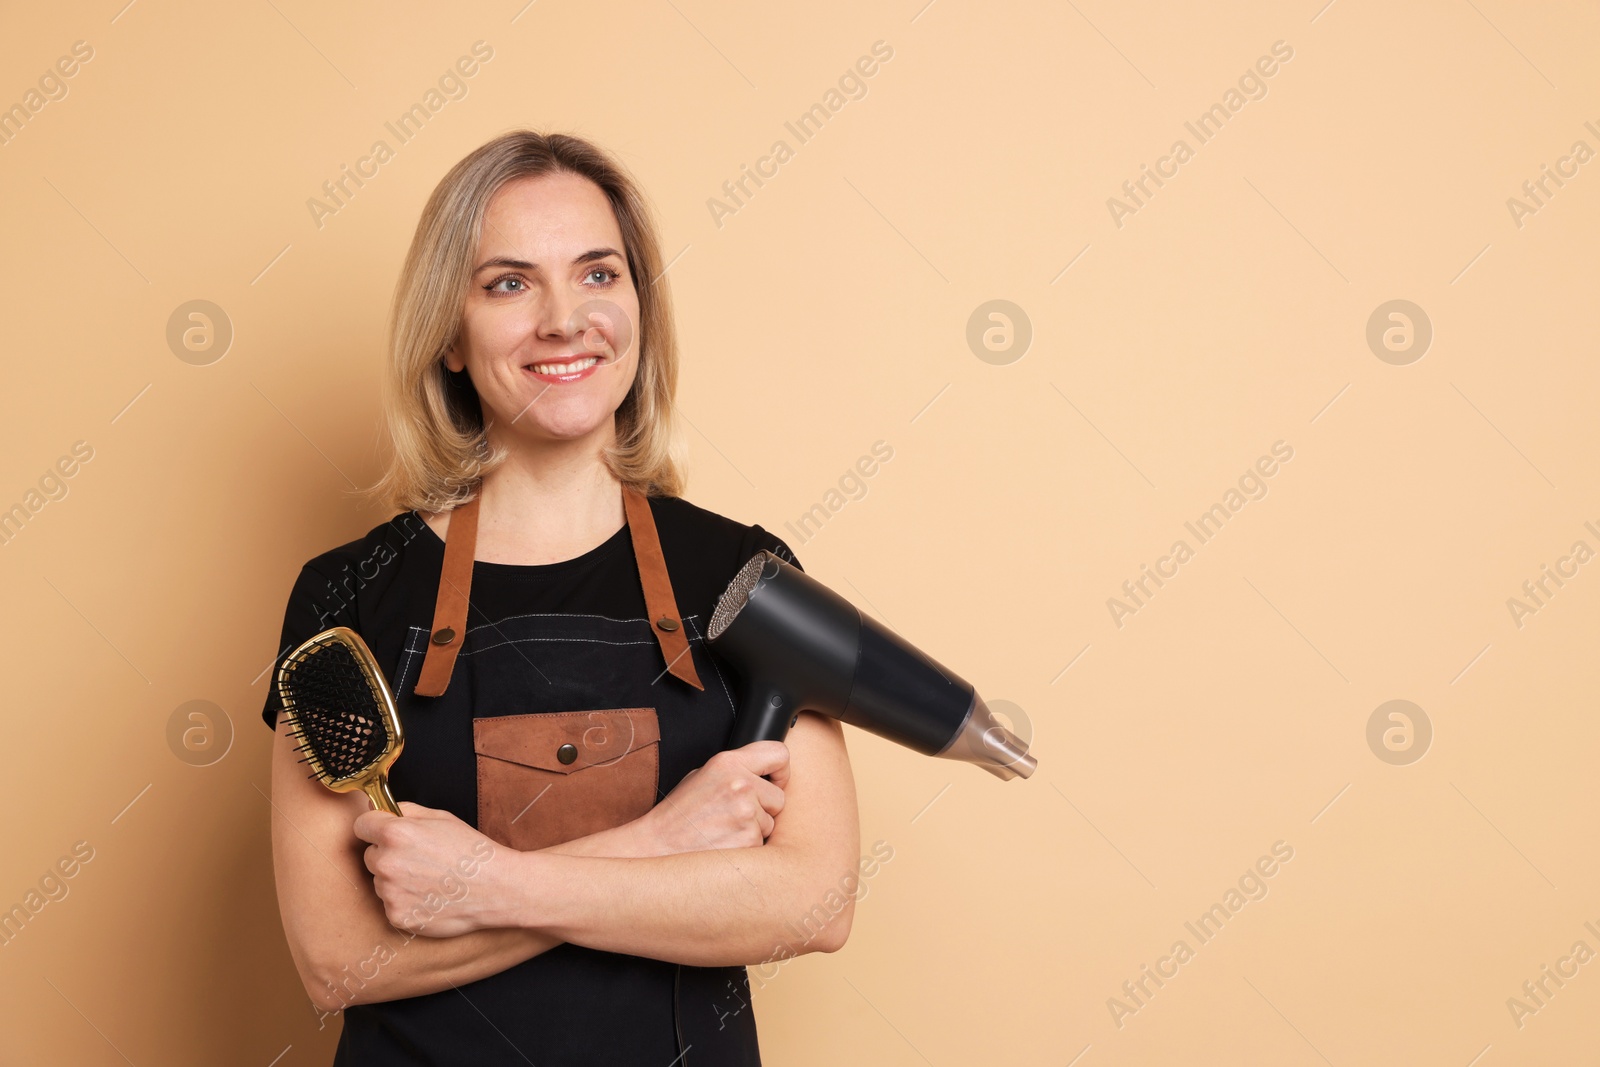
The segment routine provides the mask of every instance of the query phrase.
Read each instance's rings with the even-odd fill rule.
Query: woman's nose
[[[540,338],[563,343],[571,339],[574,333],[582,331],[582,324],[575,324],[575,312],[583,301],[580,295],[574,294],[553,293],[537,303],[534,312],[534,328]]]

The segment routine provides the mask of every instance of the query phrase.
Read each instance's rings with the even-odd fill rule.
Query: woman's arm
[[[363,844],[350,833],[351,821],[371,804],[363,792],[336,793],[307,777],[296,744],[281,716],[274,742],[271,785],[273,861],[280,912],[291,955],[309,998],[322,1011],[339,1011],[347,1005],[409,996],[470,982],[505,969],[561,943],[560,937],[529,930],[481,930],[467,936],[445,940],[418,937],[390,926],[361,859]]]
[[[271,790],[274,871],[281,916],[291,955],[308,996],[318,1008],[332,1013],[352,1004],[396,999],[439,991],[497,973],[562,943],[559,936],[526,929],[481,929],[455,938],[420,937],[390,925],[361,856],[367,844],[354,836],[350,825],[371,806],[363,792],[336,793],[309,778],[285,719],[280,717],[273,750]],[[551,847],[547,852],[575,856],[628,857],[658,855],[681,849],[715,847],[723,842],[759,840],[760,826],[772,824],[766,810],[740,824],[716,793],[719,782],[700,781],[697,797],[682,799],[676,791],[641,820]],[[458,867],[452,880],[443,874],[424,890],[436,895],[414,919],[441,923],[452,909],[479,890],[475,878]],[[481,861],[480,852],[462,851],[469,868]],[[781,808],[781,793],[775,803],[769,798],[762,803]]]
[[[836,951],[848,936],[858,884],[859,833],[854,785],[840,724],[830,718],[804,712],[786,739],[790,758],[781,813],[765,845],[626,859],[496,849],[494,857],[481,865],[473,892],[419,932],[463,941],[485,927],[509,927],[594,948],[701,966],[753,964],[813,951]],[[373,844],[365,858],[391,922],[411,930],[407,916],[425,904],[427,890],[479,844],[477,832],[446,813],[419,808],[420,818],[400,818],[374,810],[356,818],[356,834]]]

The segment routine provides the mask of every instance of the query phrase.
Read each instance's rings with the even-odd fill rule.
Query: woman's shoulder
[[[700,506],[682,497],[663,496],[650,498],[664,552],[677,547],[683,556],[702,561],[714,570],[717,578],[730,579],[751,556],[762,550],[770,551],[786,561],[801,566],[790,546],[779,536],[757,523],[747,523]]]
[[[278,660],[311,636],[336,625],[349,627],[370,641],[375,639],[366,622],[387,617],[381,610],[375,616],[370,609],[372,598],[387,596],[397,590],[393,584],[401,569],[399,562],[409,544],[426,544],[426,538],[435,536],[414,512],[403,512],[369,530],[366,534],[313,556],[303,564],[295,578],[285,606],[279,644]],[[262,714],[268,727],[275,727],[281,705],[275,685],[269,685]]]
[[[332,579],[350,572],[370,580],[387,564],[403,555],[409,546],[416,544],[426,545],[439,538],[415,511],[404,511],[375,526],[359,537],[314,555],[302,564],[302,572],[311,572]]]

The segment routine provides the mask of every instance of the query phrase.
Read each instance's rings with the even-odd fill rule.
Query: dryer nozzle
[[[971,685],[880,624],[862,615],[850,602],[769,551],[762,551],[746,562],[719,599],[708,628],[708,641],[741,672],[746,685],[729,745],[735,748],[756,740],[782,740],[801,709],[820,712],[928,755],[972,763],[1004,780],[1032,775],[1037,760],[1027,754],[1028,744],[997,719]]]

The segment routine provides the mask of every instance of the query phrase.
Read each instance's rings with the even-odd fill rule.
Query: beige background
[[[270,866],[264,678],[298,564],[384,520],[348,495],[377,474],[375,389],[387,300],[423,199],[455,159],[518,125],[592,136],[632,168],[659,209],[687,358],[679,401],[692,426],[691,501],[780,533],[815,574],[997,699],[1021,708],[1041,769],[1010,784],[850,731],[864,841],[892,845],[841,953],[791,962],[756,995],[767,1064],[1577,1064],[1600,1036],[1600,963],[1589,962],[1519,1027],[1506,1002],[1581,941],[1600,952],[1600,866],[1595,851],[1598,562],[1587,563],[1518,627],[1506,603],[1581,540],[1600,550],[1594,340],[1600,162],[1589,162],[1519,227],[1506,202],[1580,141],[1600,151],[1599,15],[1592,4],[1493,1],[1166,5],[806,4],[779,11],[695,0],[600,7],[510,0],[446,11],[282,0],[242,5],[110,3],[14,9],[0,38],[0,104],[10,106],[81,39],[94,55],[0,152],[7,388],[0,400],[0,507],[19,502],[78,440],[94,454],[0,551],[0,594],[6,606],[3,907],[19,902],[79,840],[94,856],[0,953],[0,1060],[21,1064],[323,1064],[334,1046],[297,984],[278,923]],[[320,229],[305,206],[480,39],[494,57]],[[1368,316],[1394,298],[1419,304],[1435,333],[1422,359],[1394,366],[1367,347]],[[168,316],[198,298],[221,306],[235,333],[222,359],[192,366],[167,346]],[[1367,746],[1368,717],[1394,698],[1420,705],[1435,734],[1422,759],[1394,766]],[[1208,545],[1184,530],[1280,439],[1295,453]],[[220,706],[237,735],[209,766],[178,759],[168,720],[196,699]],[[1206,145],[1184,129],[1278,41],[1294,54]],[[1185,931],[1279,840],[1294,854],[1208,945]],[[881,39],[894,54],[806,145],[785,129]],[[991,364],[968,347],[968,318],[995,298],[1021,307],[1033,340]],[[881,439],[894,457],[808,541],[787,529]],[[1196,554],[1119,629],[1106,602],[1183,537]],[[1181,137],[1195,155],[1119,228],[1106,203]],[[1120,1027],[1106,1002],[1182,938],[1195,955]],[[795,154],[720,228],[706,202],[783,138]]]

